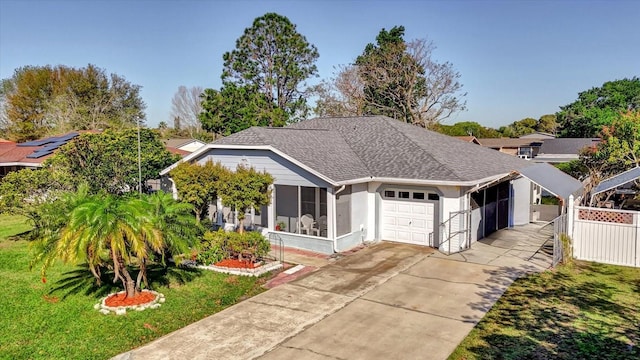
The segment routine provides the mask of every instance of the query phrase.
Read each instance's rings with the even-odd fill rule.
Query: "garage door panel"
[[[386,226],[394,226],[397,224],[396,217],[390,216],[384,216],[383,219],[383,224]]]
[[[395,239],[396,237],[396,232],[392,230],[386,229],[385,228],[382,232],[382,237],[385,239]]]
[[[422,230],[426,229],[427,222],[426,219],[416,219],[414,218],[411,224],[413,230],[414,229],[418,229]]]
[[[411,241],[411,233],[408,231],[396,231],[396,241],[409,242]]]
[[[427,245],[427,235],[424,233],[420,232],[420,233],[417,232],[413,232],[412,235],[412,242]]]
[[[383,207],[383,211],[386,212],[396,212],[396,204],[388,201],[385,201]]]
[[[383,209],[382,218],[383,228],[381,232],[383,239],[387,240],[424,245],[428,245],[429,234],[434,231],[435,225],[435,204],[431,202],[425,202],[408,200],[383,200],[382,209]]]
[[[412,205],[411,207],[412,211],[411,211],[413,215],[426,215],[427,213],[427,208],[428,208],[427,204],[418,204],[416,205]]]
[[[398,217],[400,216],[396,217],[397,221],[396,225],[399,226],[403,227],[407,227],[410,226],[411,222],[411,218],[407,217]]]

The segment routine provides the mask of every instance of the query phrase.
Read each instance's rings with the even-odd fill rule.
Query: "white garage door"
[[[382,204],[382,239],[387,240],[413,244],[425,245],[429,245],[429,236],[434,230],[436,203],[426,201],[424,192],[397,190],[385,190]]]

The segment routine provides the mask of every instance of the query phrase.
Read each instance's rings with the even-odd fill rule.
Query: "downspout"
[[[346,188],[346,185],[342,185],[334,194],[333,208],[334,208],[332,219],[333,223],[333,249],[334,253],[338,253],[337,244],[337,205],[336,203],[337,199],[337,195],[341,192]]]

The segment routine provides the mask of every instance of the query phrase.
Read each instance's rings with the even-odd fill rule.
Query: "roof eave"
[[[369,177],[340,181],[337,185],[349,185],[361,183],[372,182],[393,183],[407,185],[424,185],[447,186],[461,186],[459,187],[477,186],[481,184],[499,179],[509,175],[511,173],[506,173],[475,180],[454,181],[440,180],[418,179],[399,178],[389,177]]]

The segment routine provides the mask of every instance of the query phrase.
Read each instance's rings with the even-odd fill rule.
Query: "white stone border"
[[[110,294],[100,300],[100,302],[94,305],[94,309],[97,310],[103,314],[107,315],[113,312],[117,315],[125,315],[127,310],[143,311],[148,308],[153,309],[159,308],[161,304],[165,302],[165,298],[164,294],[160,293],[150,290],[142,290],[142,292],[148,292],[154,294],[155,296],[154,300],[150,302],[144,304],[127,306],[111,307],[105,304],[106,299],[114,295],[119,294],[125,293],[125,291]]]
[[[216,272],[234,275],[258,277],[266,273],[283,267],[283,263],[274,261],[263,265],[256,268],[233,268],[223,267],[212,265],[207,266],[205,265],[197,265],[196,267],[200,269],[210,270]]]

